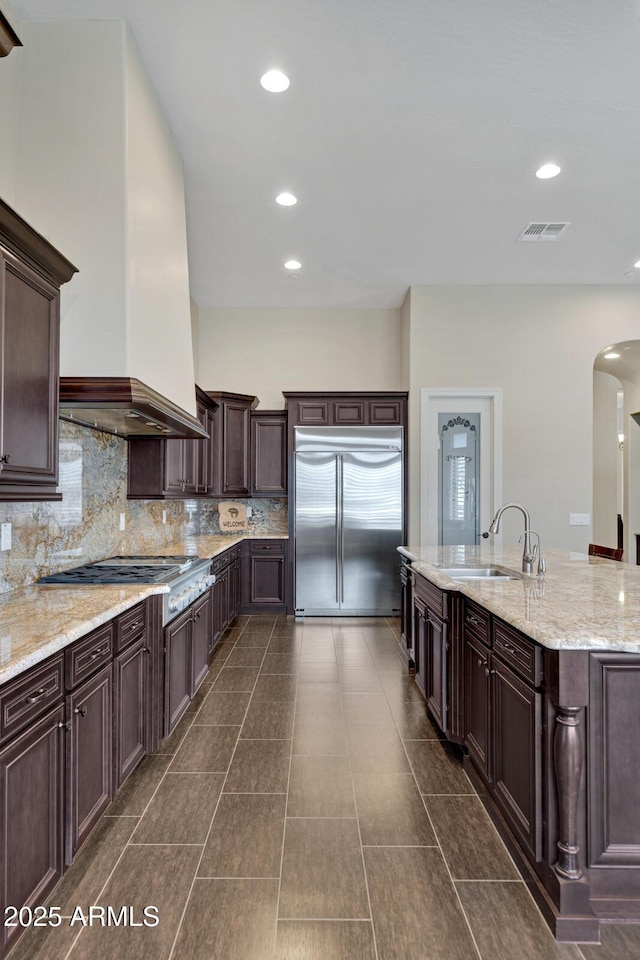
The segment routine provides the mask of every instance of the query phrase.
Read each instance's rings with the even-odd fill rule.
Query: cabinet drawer
[[[250,541],[249,551],[251,556],[267,556],[271,555],[282,556],[285,551],[285,541],[275,540],[254,540]]]
[[[63,655],[61,653],[55,657],[5,686],[0,695],[0,739],[4,740],[26,727],[31,721],[63,699]]]
[[[495,653],[514,668],[519,674],[536,687],[540,686],[542,679],[542,649],[529,639],[518,632],[508,625],[494,619],[493,626],[493,646]]]
[[[448,620],[448,598],[446,593],[424,578],[419,573],[414,573],[414,594],[426,602],[427,606],[443,620]]]
[[[487,611],[468,600],[465,600],[464,626],[465,634],[469,634],[489,647],[491,643],[490,625],[491,621],[490,615]]]
[[[124,649],[144,634],[146,625],[145,610],[144,604],[139,604],[115,620],[115,649],[117,653]]]
[[[65,672],[66,688],[70,690],[93,673],[99,668],[110,662],[113,656],[113,622],[110,622],[74,644],[65,650]]]
[[[231,549],[227,549],[222,553],[213,558],[212,563],[212,573],[217,574],[230,564],[232,558],[232,554]]]

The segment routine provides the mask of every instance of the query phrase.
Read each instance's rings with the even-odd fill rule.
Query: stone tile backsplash
[[[60,449],[59,488],[63,495],[61,502],[0,503],[0,522],[12,523],[12,549],[0,553],[0,593],[34,582],[41,576],[55,571],[119,554],[128,554],[155,547],[160,554],[171,543],[194,534],[220,534],[216,500],[127,500],[127,442],[120,438],[60,420]],[[288,535],[287,498],[239,500],[252,507],[253,513],[248,522],[251,534]],[[125,518],[125,531],[120,530],[121,513]]]

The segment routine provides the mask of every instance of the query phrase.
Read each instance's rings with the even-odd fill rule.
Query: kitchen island
[[[447,737],[465,747],[465,767],[558,940],[597,940],[600,920],[640,920],[640,741],[635,732],[640,728],[640,567],[558,550],[545,551],[547,574],[543,577],[521,575],[522,552],[512,548],[483,547],[399,547],[411,585],[411,616],[407,618],[409,654],[432,715]],[[515,572],[515,579],[452,579],[443,569],[501,565]]]

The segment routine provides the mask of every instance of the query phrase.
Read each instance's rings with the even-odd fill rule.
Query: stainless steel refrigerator
[[[403,543],[404,512],[403,495],[404,487],[402,450],[403,432],[401,427],[299,427],[295,429],[294,484],[295,615],[394,615],[400,608],[400,591],[397,546]]]

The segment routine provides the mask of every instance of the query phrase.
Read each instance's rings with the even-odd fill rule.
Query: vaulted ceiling
[[[129,24],[182,154],[185,169],[191,289],[201,306],[288,306],[397,307],[411,284],[625,284],[640,287],[640,196],[640,3],[631,0],[284,0],[11,0],[22,19],[125,19]],[[515,243],[529,221],[571,222],[557,242]],[[261,74],[274,65],[288,73],[292,84],[284,94],[268,94],[258,85]],[[535,169],[550,159],[561,165],[562,173],[553,180],[536,180]],[[284,189],[298,196],[298,205],[282,209],[273,200]],[[294,279],[282,264],[292,257],[303,263]]]

